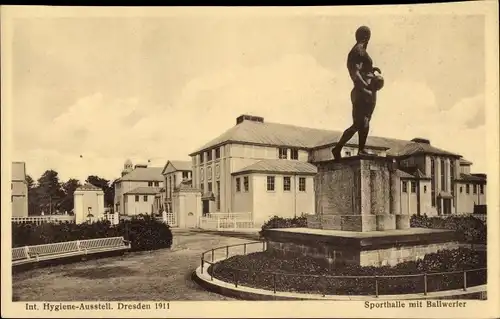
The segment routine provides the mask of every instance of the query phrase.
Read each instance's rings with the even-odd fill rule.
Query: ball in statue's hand
[[[381,90],[384,86],[384,78],[380,75],[376,75],[371,81],[371,85],[374,90],[377,91]]]

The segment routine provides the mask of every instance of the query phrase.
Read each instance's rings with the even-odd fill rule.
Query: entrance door
[[[205,216],[209,214],[209,200],[203,200],[202,203],[203,208],[202,209],[203,216]]]
[[[447,199],[443,199],[443,214],[446,215],[450,215],[451,213],[451,199],[445,198]]]

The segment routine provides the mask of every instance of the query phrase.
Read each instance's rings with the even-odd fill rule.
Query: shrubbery
[[[307,220],[306,216],[303,215],[303,216],[291,218],[285,218],[277,216],[273,217],[262,226],[262,229],[261,234],[264,229],[282,228],[308,227],[307,226]]]
[[[437,217],[428,217],[425,215],[417,216],[419,215],[413,215],[410,220],[410,226],[413,227],[432,228],[439,229],[446,229],[458,231],[461,234],[464,241],[472,243],[486,243],[487,233],[487,228],[485,223],[476,217],[470,216],[450,216],[445,218]]]
[[[12,247],[18,247],[68,241],[122,236],[127,240],[131,241],[131,251],[152,250],[163,248],[170,248],[172,244],[172,233],[168,225],[158,221],[147,215],[141,215],[130,220],[120,222],[117,226],[112,226],[109,221],[101,221],[93,223],[74,224],[68,223],[57,224],[47,223],[38,225],[34,224],[22,224],[12,223]]]
[[[292,291],[310,293],[344,294],[370,295],[375,294],[375,276],[392,275],[403,275],[458,271],[458,273],[443,275],[428,275],[427,288],[429,292],[463,288],[463,270],[476,269],[486,267],[486,253],[462,248],[454,250],[445,250],[426,255],[423,259],[401,263],[395,266],[371,267],[364,267],[356,265],[337,265],[332,268],[324,261],[310,257],[301,256],[297,257],[279,255],[271,252],[263,252],[240,256],[235,256],[216,264],[215,278],[234,283],[236,276],[241,285],[271,290],[274,286],[272,273],[276,273],[276,290],[281,291]],[[394,277],[388,278],[379,278],[379,294],[393,294],[416,293],[424,291],[424,276],[398,278]],[[468,287],[486,283],[486,270],[469,272],[467,276]],[[326,276],[370,276],[370,278],[327,278]],[[213,266],[209,268],[209,273],[213,273]]]

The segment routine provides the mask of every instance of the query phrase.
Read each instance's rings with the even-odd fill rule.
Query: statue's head
[[[371,34],[371,30],[366,26],[362,26],[357,29],[355,34],[356,40],[359,43],[368,43],[369,39],[370,41]]]

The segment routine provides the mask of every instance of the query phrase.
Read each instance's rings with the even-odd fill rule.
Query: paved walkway
[[[172,249],[164,249],[151,252],[129,253],[123,256],[106,258],[45,268],[36,269],[13,275],[13,295],[15,301],[87,301],[94,300],[109,301],[132,300],[230,300],[232,299],[205,291],[191,280],[191,274],[200,264],[200,258],[201,252],[215,247],[238,244],[252,241],[251,239],[232,237],[228,234],[222,236],[212,233],[184,230],[174,230],[174,245]]]

